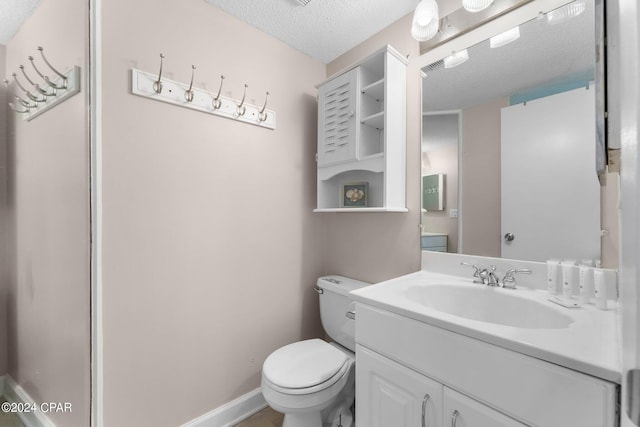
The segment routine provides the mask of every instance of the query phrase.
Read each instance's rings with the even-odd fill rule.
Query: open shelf
[[[377,130],[384,130],[384,121],[385,113],[386,112],[382,111],[377,113],[370,115],[361,119],[361,124],[369,126],[374,128]]]

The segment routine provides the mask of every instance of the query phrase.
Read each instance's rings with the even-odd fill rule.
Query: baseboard
[[[258,388],[199,417],[182,425],[181,427],[230,427],[248,418],[266,407],[267,405],[259,388]]]
[[[34,405],[39,409],[38,405],[26,392],[23,388],[19,385],[8,375],[4,377],[3,394],[7,401],[14,403]],[[18,414],[21,420],[26,427],[57,427],[42,411],[38,410],[34,412],[23,412]]]

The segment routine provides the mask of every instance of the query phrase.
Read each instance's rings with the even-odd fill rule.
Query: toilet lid
[[[263,375],[271,382],[281,387],[294,389],[311,387],[326,381],[336,374],[348,360],[347,355],[333,346],[319,339],[312,339],[287,345],[273,352],[265,361],[263,367]]]

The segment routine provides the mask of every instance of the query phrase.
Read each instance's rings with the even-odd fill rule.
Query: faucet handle
[[[519,269],[515,268],[511,268],[506,272],[504,277],[502,281],[503,283],[503,288],[508,289],[516,289],[516,281],[515,274],[532,274],[532,270],[527,268]]]
[[[479,277],[480,273],[480,272],[483,268],[475,264],[470,263],[466,262],[461,262],[460,265],[468,266],[474,268],[474,272],[473,277]]]

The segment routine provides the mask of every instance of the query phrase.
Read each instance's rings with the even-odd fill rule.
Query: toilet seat
[[[353,362],[345,353],[332,345],[319,339],[313,339],[290,344],[277,350],[266,359],[263,366],[263,379],[272,389],[281,393],[294,395],[315,393],[331,386],[337,382],[347,373]]]

